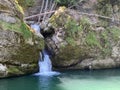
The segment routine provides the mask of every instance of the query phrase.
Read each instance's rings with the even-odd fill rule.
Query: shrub
[[[59,4],[57,5],[64,6],[69,6],[74,4],[79,0],[54,0]]]

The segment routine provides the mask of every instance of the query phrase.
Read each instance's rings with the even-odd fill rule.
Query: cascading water
[[[51,61],[49,57],[49,56],[45,50],[43,52],[44,57],[43,60],[39,60],[39,72],[34,75],[38,75],[49,76],[55,75],[59,75],[61,73],[54,71],[52,71],[52,66]]]
[[[50,59],[46,52],[44,50],[43,54],[44,56],[44,60],[40,60],[39,63],[40,69],[39,67],[40,73],[52,72],[50,71],[52,71],[52,67]]]
[[[52,71],[52,64],[51,64],[51,61],[50,59],[49,56],[46,50],[43,51],[43,58],[42,58],[39,60],[39,72],[34,75],[52,76],[52,75],[59,75],[60,73],[55,71]],[[35,30],[35,33],[40,33],[40,26],[36,24],[31,25],[31,28],[33,28]],[[41,56],[42,54],[40,53]],[[42,57],[42,56],[41,57]]]

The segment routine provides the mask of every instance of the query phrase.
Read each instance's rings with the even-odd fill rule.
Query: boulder
[[[16,76],[28,74],[34,73],[38,71],[38,67],[39,53],[44,47],[44,42],[43,38],[40,37],[33,33],[29,26],[23,21],[23,13],[22,9],[18,4],[16,0],[1,0],[0,3],[0,78],[8,77],[12,76]]]
[[[110,23],[113,23],[112,19],[102,17],[103,14],[99,15],[96,15],[100,13],[98,11],[98,7],[95,6],[100,4],[99,1],[95,0],[93,1],[95,2],[84,2],[83,5],[89,5],[89,3],[93,3],[95,4],[90,4],[91,6],[87,8],[88,9],[82,7],[82,9],[85,9],[82,12],[71,9],[66,8],[64,7],[60,7],[52,16],[49,21],[49,24],[52,26],[47,30],[51,30],[51,27],[54,32],[51,36],[46,38],[47,45],[48,49],[52,54],[51,55],[52,62],[54,67],[58,69],[100,69],[111,68],[115,68],[120,66],[120,62],[119,53],[120,46],[119,44],[120,36],[120,32],[119,23],[116,22],[118,21],[113,21],[116,23],[112,24]],[[117,12],[118,9],[116,10],[117,14],[120,12]],[[111,6],[111,3],[108,4]],[[89,12],[86,11],[89,9]],[[115,15],[111,16],[114,17],[114,16]],[[87,0],[90,1],[92,0]],[[104,1],[106,0],[102,0]]]

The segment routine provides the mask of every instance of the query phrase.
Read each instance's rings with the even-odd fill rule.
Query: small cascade
[[[50,59],[48,55],[46,55],[48,54],[44,52],[44,60],[40,60],[39,63],[39,67],[40,65],[39,70],[40,70],[39,73],[43,73],[50,72],[52,71],[52,67]]]
[[[39,72],[34,75],[39,75],[48,76],[59,75],[61,73],[54,71],[52,71],[52,66],[51,61],[49,57],[49,56],[45,50],[43,52],[44,57],[43,60],[39,60]]]
[[[34,75],[38,75],[49,76],[58,75],[61,73],[54,71],[52,71],[52,66],[51,61],[49,57],[49,55],[45,49],[43,52],[43,56],[42,55],[40,52],[40,57],[41,57],[44,57],[40,59],[39,62],[39,72]],[[39,34],[40,32],[40,26],[36,24],[32,24],[31,27],[32,28],[36,31],[34,32]]]

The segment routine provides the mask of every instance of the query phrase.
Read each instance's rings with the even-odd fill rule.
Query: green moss
[[[63,8],[63,10],[56,12],[51,18],[50,23],[52,23],[53,28],[57,28],[62,27],[65,32],[64,40],[68,43],[67,44],[66,46],[61,46],[60,49],[61,49],[59,55],[55,56],[55,60],[61,60],[65,61],[73,59],[77,60],[75,58],[79,59],[79,55],[80,56],[84,54],[84,56],[86,52],[84,51],[88,51],[87,54],[91,56],[93,56],[94,53],[97,53],[98,56],[98,53],[101,57],[103,53],[103,57],[104,56],[110,55],[111,51],[110,39],[109,32],[106,30],[94,30],[92,29],[97,29],[97,26],[93,26],[93,24],[91,24],[90,19],[86,16],[84,16],[78,20],[77,21],[70,15],[68,14],[66,9],[64,10]],[[107,20],[103,22],[101,19],[101,25],[97,25],[99,26],[103,25],[105,29],[108,25],[108,21]],[[82,52],[83,54],[81,54]],[[84,47],[86,48],[83,48]]]
[[[22,22],[20,28],[22,31],[21,32],[24,38],[27,39],[31,37],[32,37],[32,33],[26,23]]]
[[[67,42],[69,43],[69,44],[74,46],[76,44],[75,41],[83,35],[81,35],[84,31],[84,35],[87,31],[88,33],[91,29],[90,30],[90,25],[89,21],[87,17],[83,17],[82,20],[81,18],[79,23],[72,19],[73,18],[68,18],[67,21],[64,26],[66,31],[66,37],[65,37]]]
[[[64,25],[66,21],[66,19],[70,17],[69,15],[65,14],[66,7],[60,7],[59,10],[56,11],[54,15],[50,18],[49,22],[51,23],[54,28],[59,27],[65,26]]]
[[[102,54],[105,58],[105,56],[109,56],[111,53],[112,49],[109,39],[110,39],[109,35],[109,31],[107,29],[100,34],[101,38],[102,43],[101,41],[102,45],[101,43],[102,47]]]
[[[24,39],[28,39],[28,38],[32,37],[32,33],[29,29],[25,23],[20,21],[14,24],[8,23],[1,20],[0,21],[0,27],[4,30],[9,30],[14,31],[21,34],[22,36],[23,34]]]
[[[113,28],[108,28],[108,29],[112,34],[112,38],[116,41],[118,41],[120,38],[120,28],[116,27],[111,27]]]
[[[43,50],[45,46],[45,44],[44,39],[39,37],[35,35],[33,36],[34,40],[36,40],[38,42],[40,43],[36,46],[39,50]]]
[[[74,45],[75,44],[74,40],[75,41],[76,38],[77,40],[78,36],[78,32],[82,30],[81,27],[82,26],[78,26],[76,21],[73,20],[69,18],[65,24],[64,26],[66,31],[66,37],[65,38],[67,42],[71,45]]]
[[[86,40],[85,40],[87,44],[91,47],[97,46],[98,47],[101,49],[102,49],[102,45],[101,47],[99,40],[97,38],[95,33],[91,31],[91,32],[88,33],[86,37]]]
[[[55,3],[56,1],[58,5],[63,6],[69,6],[73,5],[79,1],[77,0],[55,0]]]
[[[10,52],[13,53],[11,58],[13,61],[17,61],[23,63],[37,63],[39,58],[39,50],[35,48],[37,47],[33,46],[32,46],[28,44],[29,45],[23,44],[21,42],[21,47],[20,48],[15,51],[17,52]]]
[[[109,21],[104,19],[100,19],[100,23],[99,26],[104,27],[108,27],[109,23]]]
[[[32,7],[34,5],[35,1],[33,0],[18,0],[18,3],[24,8]]]
[[[63,48],[61,48],[59,55],[56,56],[58,57],[55,57],[58,62],[60,60],[61,61],[62,60],[63,61],[74,60],[78,60],[83,57],[86,53],[87,52],[87,48],[82,47],[78,46],[74,46],[68,45]],[[59,59],[59,60],[58,60],[58,59]]]
[[[111,1],[109,0],[98,0],[99,3],[97,5],[97,10],[100,15],[111,16],[113,12],[112,5],[111,6]]]
[[[17,75],[22,74],[24,73],[20,71],[17,66],[9,66],[8,70],[8,74],[19,74]]]

